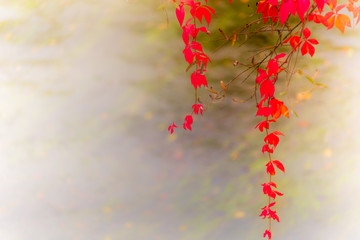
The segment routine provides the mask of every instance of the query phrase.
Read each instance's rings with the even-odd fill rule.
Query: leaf
[[[303,31],[304,37],[307,38],[311,35],[311,33],[309,29],[307,28],[306,27]]]
[[[315,84],[314,80],[310,77],[305,75],[306,79],[307,79],[313,84]]]
[[[175,125],[173,121],[173,124],[168,127],[168,131],[170,131],[170,134],[173,134],[174,130],[174,128],[178,128],[179,127]]]
[[[270,152],[268,153],[273,153],[273,149],[268,147],[268,146],[266,143],[264,146],[263,144],[262,151],[264,155],[265,151]]]
[[[278,135],[286,136],[284,134],[278,131],[274,131],[273,134]]]
[[[263,235],[264,239],[267,235],[268,237],[269,240],[270,240],[272,235],[271,236],[271,232],[269,230],[265,230],[264,234]]]
[[[191,83],[194,87],[196,90],[198,86],[200,89],[201,85],[202,85],[207,87],[208,85],[206,78],[206,76],[198,72],[194,71],[191,76]]]
[[[274,190],[274,191],[278,196],[282,196],[285,195],[279,192]]]
[[[278,144],[279,142],[279,137],[278,137],[274,134],[272,133],[268,135],[264,138],[264,142],[270,145],[273,145],[274,147],[275,149]]]
[[[291,111],[295,114],[295,115],[298,119],[299,117],[296,111],[294,110]]]
[[[192,126],[193,120],[193,119],[191,115],[187,115],[185,118],[185,122],[183,123],[183,127],[186,131],[188,128],[191,132],[192,129],[191,124]]]
[[[285,169],[283,165],[280,161],[276,160],[271,161],[276,165],[277,168],[285,173]]]
[[[284,57],[287,55],[285,53],[281,53],[281,54],[276,55],[274,59],[278,60],[279,59]]]
[[[320,83],[316,82],[315,85],[320,86],[326,88],[327,88],[327,85]]]
[[[198,51],[203,52],[202,45],[200,43],[193,41],[192,41],[191,45],[190,43],[191,48]]]
[[[315,45],[319,44],[319,42],[315,39],[308,39],[308,43],[309,42]]]
[[[271,161],[269,161],[266,165],[267,169],[267,173],[271,175],[275,175],[275,170],[273,165]]]
[[[263,132],[263,128],[269,129],[269,123],[267,121],[263,121],[261,122],[258,124],[257,124],[255,128],[259,128],[260,131]]]
[[[180,25],[181,27],[183,24],[185,14],[184,7],[182,4],[178,6],[180,7],[178,8],[176,8],[176,15]]]
[[[272,182],[267,183],[271,186],[275,187],[276,189],[277,187],[277,185],[273,182]]]
[[[270,204],[269,203],[268,208],[270,208],[274,206],[276,202],[274,202]]]
[[[203,114],[203,105],[201,104],[194,104],[192,107],[193,110],[195,115],[198,115],[199,114],[199,110],[201,115]]]
[[[351,26],[351,22],[349,17],[343,14],[338,14],[336,19],[335,22],[335,27],[337,27],[343,34],[345,30],[345,26],[351,27],[349,26]]]
[[[325,4],[326,0],[313,0],[315,1],[320,12],[322,12],[323,9]]]
[[[195,55],[191,50],[190,46],[188,44],[183,51],[184,56],[186,60],[190,65],[191,63],[192,65],[193,61]]]
[[[268,80],[263,81],[260,86],[260,90],[261,96],[268,97],[274,96],[273,95],[275,91],[275,88],[273,84],[270,80],[266,79]]]
[[[315,48],[308,42],[306,41],[301,48],[301,52],[303,56],[304,55],[307,53],[310,53],[308,54],[312,57],[313,56],[315,52]]]

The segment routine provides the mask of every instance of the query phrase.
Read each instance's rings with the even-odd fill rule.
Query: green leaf
[[[315,84],[314,80],[310,77],[305,75],[304,76],[313,84]]]
[[[299,117],[295,110],[293,110],[293,112],[298,119]]]
[[[316,82],[315,84],[318,86],[322,86],[321,87],[327,88],[327,85],[320,83]]]

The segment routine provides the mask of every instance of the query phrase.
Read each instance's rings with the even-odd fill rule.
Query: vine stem
[[[271,218],[269,218],[269,231],[271,234]],[[268,151],[269,160],[271,163],[272,165],[272,161],[270,151]],[[269,135],[268,130],[269,129],[265,127],[266,133],[266,138]],[[266,123],[269,124],[268,119],[269,121],[269,117],[266,117]],[[271,198],[269,195],[269,200],[268,204],[269,206],[271,202]],[[268,175],[270,175],[269,180],[270,183],[272,179],[272,178],[271,174]],[[269,108],[270,97],[268,97],[268,106]],[[270,149],[268,142],[266,142],[268,149]]]
[[[194,9],[194,24],[195,36],[193,40],[196,42],[196,36],[197,38],[196,29],[196,6]],[[197,104],[198,97],[197,96],[197,88],[195,88],[195,104]],[[195,71],[196,75],[198,71],[198,63],[196,63],[196,59],[195,60]],[[196,48],[194,51],[197,52]],[[196,58],[196,54],[195,57]]]

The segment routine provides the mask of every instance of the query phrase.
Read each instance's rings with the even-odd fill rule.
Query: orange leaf
[[[349,17],[343,14],[338,14],[336,19],[335,22],[335,26],[343,33],[344,33],[345,27],[346,26],[350,27],[351,26],[351,22]]]

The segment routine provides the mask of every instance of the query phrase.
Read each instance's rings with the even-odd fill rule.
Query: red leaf
[[[284,105],[282,101],[280,101],[275,98],[274,98],[270,101],[271,111],[271,116],[275,119],[277,119],[282,115],[288,118],[289,118],[289,113],[288,108]]]
[[[271,189],[271,185],[266,183],[262,184],[263,188],[263,192],[265,195],[269,195],[268,196],[273,198],[274,200],[276,197],[276,193]]]
[[[207,6],[200,6],[194,10],[193,9],[191,10],[195,12],[195,17],[202,23],[203,16],[208,24],[209,26],[211,19],[211,11],[215,16],[215,11],[211,8]]]
[[[276,160],[271,161],[276,165],[277,168],[285,173],[285,169],[283,165],[280,161]]]
[[[259,129],[262,133],[263,132],[263,128],[269,129],[269,123],[267,121],[263,121],[261,122],[258,124],[257,124],[255,128],[259,127]]]
[[[273,182],[272,182],[267,183],[271,186],[275,187],[276,188],[277,188],[276,184]]]
[[[266,143],[262,148],[263,155],[265,152],[266,151],[270,153],[273,153],[273,149],[268,147],[268,145]]]
[[[207,29],[205,28],[207,27],[199,27],[201,28],[196,28],[196,35],[197,35],[199,31],[206,33],[208,33]]]
[[[278,131],[274,131],[273,134],[278,135],[286,136],[284,134]]]
[[[310,43],[306,41],[303,45],[301,49],[302,56],[303,55],[305,55],[306,53],[310,53],[308,54],[312,57],[314,55],[315,49]]]
[[[173,124],[168,127],[168,132],[169,130],[172,135],[174,131],[173,128],[178,128],[174,123],[173,121]]]
[[[261,96],[263,96],[267,98],[268,97],[272,97],[274,93],[275,89],[274,85],[273,84],[270,80],[266,80],[262,82],[260,86],[260,90]]]
[[[304,15],[308,10],[310,6],[310,0],[295,0],[297,1],[293,1],[297,3],[297,5],[296,9],[299,17],[300,17],[301,21],[303,21]]]
[[[202,116],[203,110],[203,105],[199,104],[195,104],[192,106],[194,113],[194,114],[198,115],[199,112],[199,110]]]
[[[290,12],[290,8],[288,2],[291,2],[289,1],[283,1],[281,5],[280,6],[279,16],[281,24],[282,26],[285,23],[288,17]]]
[[[267,235],[269,240],[271,239],[271,232],[268,230],[267,229],[264,233],[263,237],[265,238]]]
[[[191,124],[192,126],[193,120],[193,119],[191,115],[187,115],[185,118],[185,123],[184,121],[183,126],[185,130],[189,129],[191,131],[192,129]]]
[[[176,15],[180,25],[181,27],[183,24],[185,13],[183,4],[182,4],[177,8],[176,9]]]
[[[255,79],[257,83],[261,83],[264,79],[270,78],[269,77],[265,70],[263,69],[259,69],[257,70],[260,75]]]
[[[198,51],[203,52],[202,45],[200,43],[193,41],[192,41],[191,45],[190,43],[191,48]]]
[[[189,64],[192,64],[193,60],[193,59],[195,55],[192,51],[189,45],[186,45],[185,49],[183,51],[184,56],[186,60]]]
[[[275,59],[271,59],[268,63],[267,67],[268,69],[268,74],[269,76],[273,75],[275,76],[279,71],[279,67],[278,63]]]
[[[266,164],[267,168],[267,173],[271,175],[275,175],[275,169],[272,163],[273,162],[269,162]]]
[[[286,56],[286,54],[284,53],[282,53],[277,55],[273,58],[277,60]]]
[[[309,37],[311,33],[309,29],[307,28],[306,27],[303,31],[304,37],[307,38]]]
[[[313,45],[309,44],[308,45],[308,50],[311,57],[314,55],[315,51],[315,49]]]
[[[309,42],[315,45],[319,44],[319,42],[315,39],[308,39],[308,43]]]
[[[264,139],[265,143],[269,143],[267,144],[272,145],[276,148],[277,144],[278,146],[279,141],[279,137],[277,137],[277,135],[281,135],[285,136],[280,132],[276,131],[275,132],[268,134]]]
[[[324,3],[325,5],[326,0],[313,0],[315,1],[320,12],[322,12],[322,11],[324,7]]]
[[[318,23],[323,23],[325,18],[323,18],[325,17],[319,14],[312,14],[308,16],[309,21],[315,21],[313,22],[320,24]]]
[[[191,76],[191,84],[194,86],[195,90],[198,86],[200,89],[201,85],[208,86],[207,79],[206,81],[206,76],[202,74],[199,72],[194,71]]]
[[[279,192],[274,190],[274,191],[278,196],[282,196],[285,195]]]

